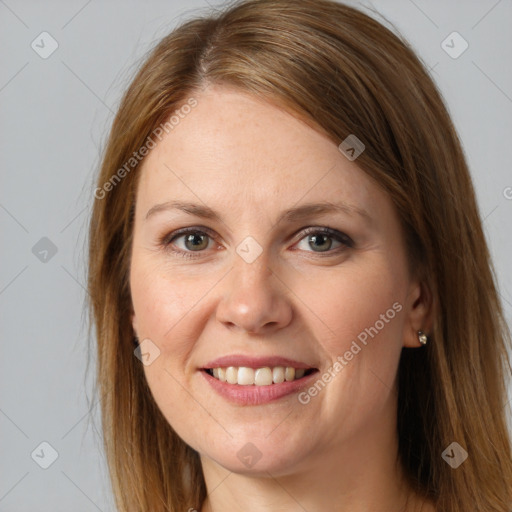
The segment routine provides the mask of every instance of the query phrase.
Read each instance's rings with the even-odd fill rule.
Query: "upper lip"
[[[279,366],[286,367],[292,367],[298,369],[304,369],[315,368],[314,366],[309,364],[292,359],[279,356],[259,356],[259,357],[244,355],[225,355],[209,362],[202,367],[204,369],[234,367],[246,367],[256,369],[266,367],[275,367]]]

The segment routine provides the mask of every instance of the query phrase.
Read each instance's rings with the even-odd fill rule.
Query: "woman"
[[[211,17],[194,19],[177,28],[156,46],[127,90],[114,121],[98,179],[90,231],[89,289],[98,345],[98,383],[102,396],[104,441],[118,510],[124,511],[308,510],[365,511],[511,511],[512,502],[511,444],[504,411],[510,337],[504,321],[473,188],[459,140],[436,87],[408,45],[377,22],[351,7],[324,0],[247,0]]]

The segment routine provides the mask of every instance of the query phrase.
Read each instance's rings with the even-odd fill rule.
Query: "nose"
[[[216,319],[230,329],[237,329],[253,334],[267,334],[287,326],[291,321],[293,312],[291,303],[289,298],[290,292],[283,282],[282,278],[272,271],[264,251],[255,261],[249,263],[237,256],[232,269],[224,282],[221,299],[217,306]]]

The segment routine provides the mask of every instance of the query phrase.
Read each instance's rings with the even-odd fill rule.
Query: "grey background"
[[[153,44],[191,12],[209,8],[205,1],[58,1],[0,0],[0,157],[1,161],[0,214],[2,257],[0,268],[1,359],[0,365],[0,511],[114,511],[99,436],[99,407],[91,393],[95,359],[86,374],[87,332],[83,313],[86,227],[93,196],[93,176],[119,99],[140,60]],[[512,128],[512,1],[378,0],[361,3],[382,12],[413,45],[440,86],[462,140],[473,177],[499,281],[501,295],[509,323],[512,311],[511,224],[512,216]],[[453,30],[459,32],[470,46],[457,60],[449,56],[440,45]],[[59,43],[56,51],[44,60],[30,45],[45,30]],[[41,462],[51,451],[38,445],[46,440],[59,454],[49,469],[42,469],[31,457]],[[47,237],[58,251],[54,254],[43,237]],[[91,400],[93,414],[87,414]]]

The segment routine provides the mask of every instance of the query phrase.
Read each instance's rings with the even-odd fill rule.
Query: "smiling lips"
[[[200,368],[202,374],[213,389],[219,394],[230,401],[243,405],[257,405],[272,401],[298,391],[307,385],[310,376],[319,371],[315,368],[304,363],[281,357],[264,357],[257,358],[246,356],[226,356],[217,359]]]

